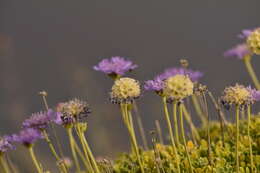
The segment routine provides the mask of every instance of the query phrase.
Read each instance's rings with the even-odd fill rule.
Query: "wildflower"
[[[194,85],[193,83],[188,76],[184,75],[183,75],[177,74],[179,75],[176,75],[167,79],[165,82],[165,87],[164,91],[167,97],[176,101],[180,101],[186,97],[187,97],[193,94],[193,89]]]
[[[99,64],[93,67],[95,71],[100,71],[113,77],[123,76],[125,73],[134,69],[138,66],[131,61],[119,56],[113,56],[115,57],[111,57],[111,59],[105,59],[100,62],[99,63]]]
[[[158,92],[162,92],[162,91],[164,87],[164,82],[162,78],[159,77],[161,76],[156,76],[154,80],[150,80],[146,81],[145,80],[144,89],[148,91],[150,90]]]
[[[243,29],[239,35],[238,33],[238,38],[243,39],[245,39],[251,34],[253,30],[251,29],[244,29],[244,31]]]
[[[53,121],[56,122],[58,124],[66,125],[74,123],[83,119],[84,118],[86,118],[91,112],[91,111],[87,103],[78,99],[74,99],[67,102],[61,103],[59,103],[56,109],[57,110],[56,119]]]
[[[225,88],[224,93],[224,94],[221,99],[223,104],[226,105],[236,105],[241,106],[246,105],[252,102],[252,96],[250,92],[247,88],[242,85],[236,84],[237,85]]]
[[[252,102],[253,103],[257,101],[260,101],[260,91],[259,91],[255,89],[250,86],[248,86],[247,89],[250,93],[251,94],[251,98]]]
[[[224,51],[224,56],[227,57],[237,57],[238,59],[242,59],[246,56],[251,54],[251,51],[249,50],[247,45],[245,44],[239,44],[237,45],[229,50],[228,49],[225,53]]]
[[[5,136],[1,138],[0,139],[0,155],[3,153],[7,152],[9,150],[13,150],[15,148],[11,143],[10,137],[6,136]]]
[[[130,78],[121,78],[117,80],[116,80],[113,86],[110,94],[110,98],[112,103],[119,103],[117,104],[124,103],[129,103],[133,102],[133,100],[139,97],[141,93],[141,90],[139,82],[134,79]]]
[[[26,146],[29,147],[37,140],[43,138],[43,137],[40,131],[33,128],[27,128],[22,130],[18,133],[20,134],[16,134],[11,137],[13,141],[21,143]]]
[[[50,109],[46,112],[33,113],[31,117],[30,118],[25,120],[22,125],[24,129],[25,128],[34,128],[39,130],[43,130],[47,128],[48,124],[53,120],[54,116],[54,114],[55,114],[53,110]]]
[[[247,45],[252,52],[258,55],[260,55],[260,28],[258,28],[253,31],[252,32],[247,38]]]

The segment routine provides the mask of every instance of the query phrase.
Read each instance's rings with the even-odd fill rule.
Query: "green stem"
[[[243,58],[243,59],[248,72],[253,81],[254,84],[257,89],[260,90],[260,84],[258,79],[252,66],[251,61],[251,57],[252,56],[248,55]]]
[[[93,165],[95,169],[96,173],[100,173],[100,171],[97,164],[92,152],[86,139],[84,133],[80,132],[80,136],[82,136],[79,138],[82,138],[83,142],[88,154]]]
[[[93,170],[92,165],[89,157],[90,157],[88,152],[85,146],[85,143],[84,142],[79,128],[77,124],[76,129],[77,133],[81,143],[85,156],[86,157],[82,157],[85,159],[82,160],[85,164],[87,170],[90,170],[90,172],[94,172],[94,168]]]
[[[203,126],[205,126],[207,122],[205,115],[204,115],[200,105],[198,101],[198,99],[196,95],[192,95],[192,100],[195,110],[197,114],[201,120]]]
[[[239,173],[239,105],[237,105],[236,108],[236,173]]]
[[[129,120],[130,118],[131,120],[131,114],[128,113],[128,110],[127,105],[121,105],[122,114],[124,121],[129,133],[131,141],[132,141],[132,145],[134,149],[136,156],[138,160],[139,166],[140,164],[141,172],[144,173],[145,173],[141,159],[138,147],[137,141],[135,137],[135,133]]]
[[[182,104],[180,104],[179,109],[180,117],[181,131],[183,141],[185,150],[188,160],[190,168],[190,172],[193,173],[193,168],[190,157],[186,144],[186,142],[184,130],[183,115],[183,113],[182,106],[183,108]]]
[[[75,143],[74,148],[75,146],[75,150],[78,155],[87,169],[88,165],[86,164],[87,162],[87,160],[86,160],[84,155],[80,149],[77,143]]]
[[[43,173],[43,172],[38,161],[37,160],[34,153],[33,146],[30,146],[28,147],[30,155],[36,168],[38,173]]]
[[[10,173],[10,170],[5,160],[4,161],[4,156],[1,152],[0,155],[0,166],[1,164],[4,172],[5,173]]]
[[[167,123],[168,128],[171,142],[175,156],[176,156],[176,162],[178,173],[181,173],[180,169],[179,158],[179,157],[176,147],[173,135],[172,126],[170,120],[169,112],[168,111],[166,97],[163,97],[163,105],[165,114],[165,118]]]
[[[73,158],[75,163],[77,172],[80,172],[80,167],[78,159],[76,154],[75,147],[75,141],[72,134],[72,128],[66,128],[69,138],[70,144],[71,149]]]
[[[177,112],[177,102],[174,101],[173,104],[173,116],[174,126],[175,132],[174,130],[176,142],[176,146],[179,147],[179,134],[178,127]]]
[[[251,118],[251,107],[252,106],[248,105],[247,110],[247,116],[248,120],[246,121],[248,121],[247,126],[247,133],[249,141],[250,158],[250,161],[251,173],[253,173],[254,167],[253,159],[252,146],[252,142],[250,134],[250,130]]]

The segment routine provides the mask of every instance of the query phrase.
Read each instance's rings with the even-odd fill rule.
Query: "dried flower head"
[[[236,105],[241,106],[246,105],[252,102],[252,97],[250,92],[247,88],[242,85],[236,84],[237,85],[225,88],[223,95],[221,99],[223,104],[226,105]]]
[[[167,97],[176,101],[180,101],[185,98],[193,94],[194,83],[193,85],[193,83],[187,75],[183,75],[177,74],[179,75],[176,75],[167,79],[165,82],[165,86],[164,90],[166,97]]]
[[[244,56],[250,55],[252,54],[247,45],[245,44],[239,44],[237,45],[229,50],[228,49],[225,53],[224,51],[224,56],[227,57],[237,57],[238,59],[242,59],[246,57]]]
[[[140,96],[141,92],[141,90],[139,82],[137,80],[130,78],[121,78],[117,80],[116,80],[113,86],[110,94],[110,98],[113,104],[114,103],[118,103],[116,104],[125,103],[132,103],[134,99],[138,98]]]
[[[260,28],[258,28],[254,30],[247,38],[247,45],[250,50],[254,53],[258,55],[260,55]]]
[[[22,130],[17,134],[13,135],[11,138],[13,141],[21,143],[27,147],[31,146],[36,140],[43,138],[43,137],[40,131],[32,128],[27,128]]]
[[[39,130],[43,130],[47,128],[48,124],[55,118],[55,112],[52,110],[50,109],[46,112],[33,113],[31,117],[30,118],[25,120],[22,125],[24,129],[25,128],[34,128]]]
[[[12,140],[11,142],[10,137],[6,136],[5,136],[1,138],[0,136],[0,154],[3,153],[7,152],[9,150],[13,150],[15,147],[11,144]]]
[[[66,124],[71,124],[75,122],[80,121],[88,116],[91,112],[91,111],[87,103],[84,101],[78,99],[74,99],[67,102],[59,103],[56,109],[57,111],[57,116],[55,121],[57,124],[68,125]]]
[[[133,62],[122,57],[116,56],[109,59],[105,59],[100,62],[99,63],[99,64],[93,67],[95,69],[93,70],[104,72],[104,73],[109,75],[113,77],[114,76],[123,76],[125,73],[134,69],[137,68],[137,65],[133,63]]]

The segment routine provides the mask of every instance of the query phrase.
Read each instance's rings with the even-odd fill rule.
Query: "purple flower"
[[[116,56],[115,56],[110,59],[104,59],[95,66],[94,67],[93,66],[94,70],[103,72],[109,75],[119,75],[121,76],[125,74],[125,73],[134,69],[138,67],[137,66],[136,64],[133,64],[133,62],[122,57]]]
[[[24,129],[25,128],[34,128],[40,130],[46,129],[48,125],[55,117],[54,117],[55,115],[53,114],[55,114],[53,110],[50,109],[46,112],[41,112],[32,114],[32,116],[28,119],[25,120],[22,125]]]
[[[230,56],[237,57],[239,59],[243,59],[246,55],[250,55],[251,53],[246,44],[238,44],[238,45],[225,52],[224,55],[226,57],[232,57]]]
[[[238,38],[242,39],[246,39],[253,31],[252,29],[244,29],[244,31],[243,29],[239,35],[238,33]]]
[[[26,146],[30,146],[32,144],[37,140],[43,138],[43,137],[40,131],[33,128],[28,128],[21,130],[19,133],[19,134],[12,135],[11,139],[16,142],[22,143],[22,144]]]
[[[164,81],[158,76],[153,80],[149,80],[145,82],[144,87],[145,90],[150,91],[148,90],[156,91],[158,92],[163,90],[164,86]]]
[[[13,142],[9,139],[12,139],[8,136],[3,136],[5,137],[0,138],[0,153],[3,153],[9,150],[12,150],[16,148],[10,143]]]
[[[248,86],[247,89],[251,94],[251,98],[253,102],[260,101],[260,91],[259,91],[255,89],[250,86]]]

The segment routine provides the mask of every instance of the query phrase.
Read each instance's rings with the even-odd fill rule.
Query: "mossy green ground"
[[[218,173],[231,173],[235,172],[235,124],[230,124],[226,125],[224,131],[224,145],[221,131],[220,124],[216,122],[212,122],[210,126],[211,147],[212,151],[211,156],[211,163],[209,162],[208,153],[207,137],[206,128],[200,128],[199,131],[201,139],[197,144],[188,140],[187,145],[191,158],[195,173],[205,173],[209,172]],[[176,159],[172,147],[169,145],[163,145],[159,143],[154,145],[154,149],[146,151],[141,150],[141,154],[146,173],[173,173],[177,172],[176,167]],[[240,125],[240,135],[239,156],[241,173],[250,173],[249,143],[249,139],[247,136],[247,120],[241,120]],[[118,173],[140,173],[140,169],[138,165],[137,159],[134,154],[123,153],[117,158],[113,166],[113,172]],[[253,116],[251,122],[251,133],[253,153],[253,158],[255,167],[255,171],[260,172],[260,115],[256,116]],[[189,166],[183,145],[178,148],[178,152],[180,157],[180,163],[181,171],[185,173],[189,171]],[[103,163],[100,166],[106,167]]]

